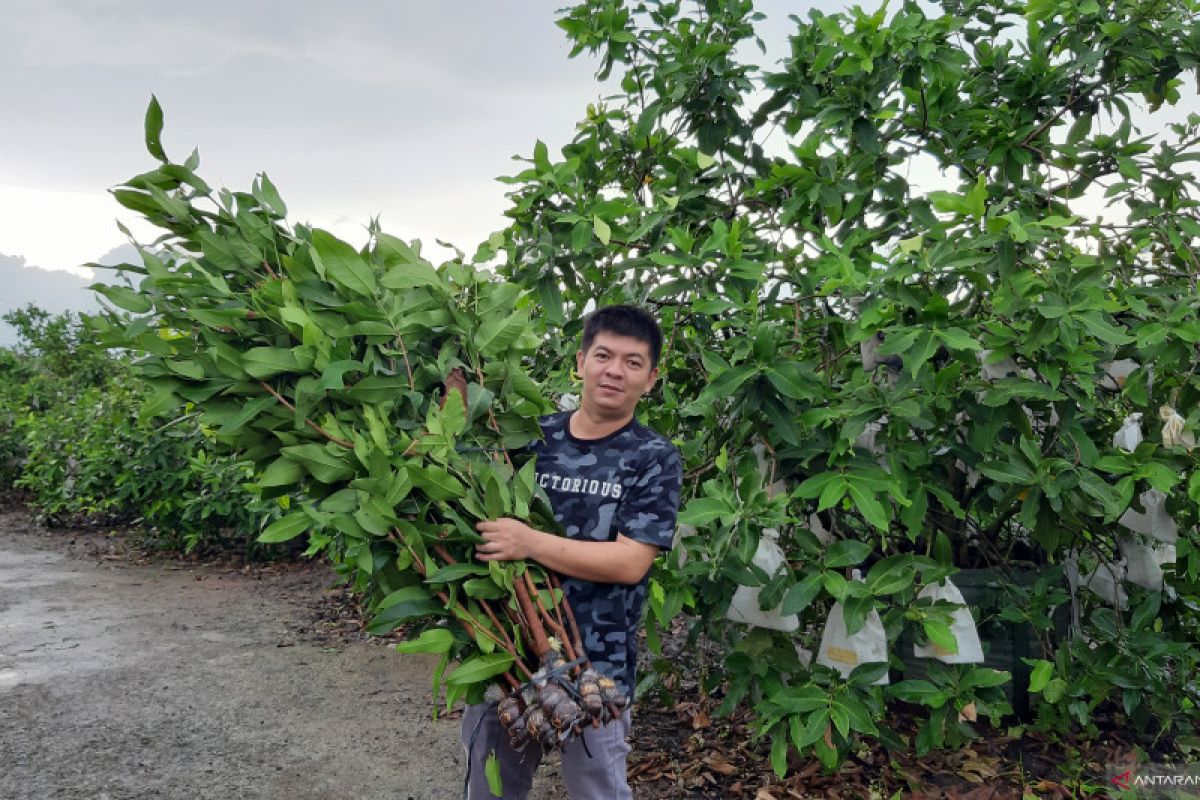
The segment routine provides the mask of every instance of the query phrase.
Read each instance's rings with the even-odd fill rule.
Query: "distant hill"
[[[94,293],[86,288],[95,281],[66,271],[46,269],[28,263],[24,256],[0,254],[0,315],[32,303],[52,313],[71,311],[93,313],[100,309]],[[141,263],[136,250],[130,245],[123,245],[96,259],[96,264],[113,265],[127,262]],[[0,321],[0,346],[15,345],[15,333],[9,325]]]

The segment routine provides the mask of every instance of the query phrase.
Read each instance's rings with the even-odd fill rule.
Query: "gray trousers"
[[[631,800],[632,796],[626,777],[626,757],[631,748],[627,741],[631,720],[630,710],[626,709],[621,718],[599,728],[584,728],[583,740],[575,738],[563,748],[561,762],[564,780],[571,800]],[[497,796],[491,793],[484,771],[487,757],[494,750],[499,763],[503,790],[502,800],[525,800],[532,786],[533,777],[543,755],[537,743],[531,743],[518,753],[511,748],[492,704],[467,705],[462,718],[461,741],[469,760],[469,781],[468,800],[491,800]]]

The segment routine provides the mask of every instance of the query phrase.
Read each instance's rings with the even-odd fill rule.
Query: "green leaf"
[[[121,309],[137,314],[149,312],[154,306],[149,298],[127,287],[96,283],[89,288],[101,294],[111,303]]]
[[[433,501],[443,501],[457,498],[463,495],[465,488],[461,482],[442,468],[435,465],[423,466],[411,462],[405,466],[413,485],[421,489]]]
[[[971,669],[962,679],[960,684],[961,688],[986,688],[1003,685],[1011,679],[1011,673],[1004,671],[985,667]]]
[[[828,593],[835,599],[840,601],[844,601],[847,595],[849,587],[848,581],[843,577],[841,573],[834,571],[827,571],[820,574],[823,586]]]
[[[867,154],[874,155],[880,152],[879,132],[875,125],[868,118],[860,117],[853,121],[852,128],[854,138],[859,148]]]
[[[305,512],[294,512],[277,520],[267,527],[259,536],[257,541],[264,543],[277,543],[289,541],[310,528],[314,520]]]
[[[355,294],[365,297],[372,297],[376,289],[376,282],[374,273],[370,266],[353,247],[337,238],[332,234],[320,229],[314,229],[312,233],[312,243],[320,262],[324,265],[327,277],[335,283]]]
[[[335,484],[353,475],[354,471],[350,464],[345,450],[333,451],[323,445],[312,443],[308,444],[284,447],[281,452],[292,460],[300,464],[319,482],[327,484]]]
[[[494,317],[486,320],[477,331],[474,338],[475,347],[480,354],[492,356],[502,356],[529,327],[529,320],[527,314],[523,311],[515,311],[506,317]]]
[[[547,145],[539,139],[536,142],[534,148],[534,165],[539,175],[544,175],[551,171],[551,165],[549,159]]]
[[[822,739],[826,728],[830,720],[830,708],[822,707],[814,711],[808,718],[802,731],[797,725],[790,730],[792,741],[798,750],[802,750],[807,747]]]
[[[825,484],[818,500],[817,510],[822,511],[831,507],[839,503],[845,495],[849,485],[844,475],[838,473],[834,473],[834,479]]]
[[[246,351],[241,357],[242,368],[251,376],[258,379],[263,379],[287,372],[299,372],[305,370],[311,362],[305,359],[299,358],[292,349],[275,347],[256,347]]]
[[[707,525],[720,518],[732,515],[734,511],[726,502],[718,498],[706,497],[701,497],[690,501],[687,505],[679,514],[678,518],[680,523],[699,528]]]
[[[421,633],[417,639],[400,643],[395,647],[398,652],[407,654],[418,653],[432,653],[439,654],[448,652],[454,644],[455,638],[450,630],[443,628],[430,628]]]
[[[593,216],[593,231],[602,244],[607,245],[610,243],[611,235],[611,229],[607,222],[598,216]]]
[[[836,700],[831,704],[830,711],[831,720],[838,733],[844,738],[848,738],[850,729],[849,724],[849,717],[843,705]]]
[[[950,350],[964,350],[977,351],[983,348],[980,344],[964,330],[960,328],[939,328],[935,331],[938,337]]]
[[[887,693],[905,702],[937,708],[944,704],[947,698],[944,691],[926,680],[904,680],[892,685],[887,688]]]
[[[444,288],[441,278],[436,270],[429,263],[422,261],[413,261],[399,264],[388,270],[380,280],[380,285],[387,289],[402,290],[426,287]]]
[[[759,373],[759,365],[751,363],[739,365],[710,377],[710,381],[700,395],[701,402],[717,398],[723,399],[731,396],[745,383]]]
[[[444,608],[438,601],[431,597],[423,586],[410,586],[392,593],[381,602],[379,611],[368,625],[368,631],[377,635],[389,632],[399,625],[410,620],[428,616],[442,612]]]
[[[766,370],[765,374],[769,381],[780,394],[796,400],[807,400],[821,396],[821,389],[820,384],[810,380],[802,373],[798,364],[777,364]]]
[[[260,486],[266,488],[271,487],[288,486],[298,482],[304,477],[304,470],[298,462],[284,456],[272,461],[263,471],[256,482]]]
[[[908,373],[915,377],[926,362],[937,352],[939,345],[939,340],[935,330],[931,328],[920,332],[917,336],[912,348],[904,356],[904,365]]]
[[[821,572],[814,572],[793,584],[784,595],[780,609],[781,614],[787,616],[800,613],[809,606],[820,592],[823,585]]]
[[[952,654],[959,652],[956,638],[948,625],[940,620],[926,619],[923,623],[923,628],[929,640],[934,646]]]
[[[805,499],[820,497],[831,482],[843,480],[841,472],[827,471],[814,474],[801,483],[791,494],[795,497]]]
[[[467,577],[484,576],[488,575],[487,565],[462,562],[443,566],[426,578],[426,583],[446,583],[459,581]]]
[[[970,207],[963,196],[945,191],[938,190],[929,193],[928,199],[935,210],[945,213],[964,214],[970,213]]]
[[[202,367],[197,363],[193,361],[165,360],[164,365],[173,372],[184,377],[197,381],[202,381],[206,377]]]
[[[264,410],[277,404],[275,397],[268,395],[250,401],[244,404],[237,414],[225,421],[217,432],[222,435],[231,435],[238,432],[259,415]]]
[[[859,541],[846,539],[835,542],[827,551],[822,561],[825,569],[839,569],[858,565],[869,556],[873,549],[872,545]]]
[[[976,468],[980,473],[998,482],[1023,485],[1030,485],[1034,480],[1034,475],[1023,462],[1014,461],[1012,462],[987,462],[979,464]]]
[[[489,752],[486,760],[484,770],[486,779],[488,783],[489,791],[496,797],[502,797],[504,793],[500,765],[495,750]]]
[[[777,777],[782,779],[787,771],[787,762],[788,740],[783,725],[779,725],[773,730],[770,753],[770,762],[773,770]]]
[[[1152,622],[1159,613],[1161,601],[1161,592],[1149,592],[1133,612],[1130,625],[1131,629],[1135,631],[1141,630],[1148,622]]]
[[[849,683],[858,686],[868,686],[873,685],[889,671],[889,664],[886,660],[881,662],[869,662],[856,666],[846,678]],[[865,709],[859,707],[869,723],[870,718]],[[872,732],[864,728],[855,726],[861,732]],[[853,726],[855,715],[851,712],[851,721]],[[850,703],[849,696],[843,702]],[[871,729],[874,730],[874,725],[870,724]]]
[[[508,653],[493,653],[476,656],[462,663],[445,677],[445,682],[450,685],[469,685],[479,683],[506,672],[512,665],[514,661],[513,656]]]
[[[915,574],[909,556],[894,556],[879,561],[872,565],[865,578],[866,586],[873,596],[880,596],[892,594],[902,591],[912,585]]]
[[[874,493],[867,490],[855,483],[850,483],[848,488],[854,505],[868,522],[881,530],[887,530],[889,526],[889,515],[884,505],[879,502]]]
[[[786,713],[794,715],[810,713],[816,709],[826,707],[829,702],[828,694],[821,688],[810,685],[784,687],[768,696],[771,705]]]
[[[1053,674],[1054,666],[1052,662],[1045,660],[1039,659],[1033,662],[1034,666],[1030,673],[1029,682],[1029,691],[1036,693],[1041,692],[1048,684]]]
[[[144,123],[145,145],[150,155],[161,162],[169,163],[161,142],[161,136],[164,124],[164,118],[163,111],[156,96],[152,95],[145,114]]]

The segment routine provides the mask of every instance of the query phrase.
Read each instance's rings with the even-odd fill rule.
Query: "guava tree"
[[[1200,54],[1195,2],[966,1],[793,17],[777,64],[752,61],[762,20],[749,0],[663,1],[586,0],[562,11],[559,22],[577,54],[592,53],[619,90],[591,106],[560,154],[539,143],[512,184],[503,275],[532,290],[551,329],[536,375],[557,391],[570,391],[569,359],[581,313],[590,302],[633,301],[658,308],[667,336],[661,397],[644,409],[650,423],[677,438],[687,461],[686,558],[668,558],[654,578],[651,615],[664,623],[683,610],[728,646],[726,672],[712,681],[727,709],[752,702],[780,772],[790,747],[836,764],[859,735],[898,741],[883,721],[893,699],[927,707],[915,745],[924,750],[977,735],[960,715],[970,707],[995,718],[1009,709],[997,686],[1006,676],[980,667],[933,665],[927,677],[877,687],[883,665],[861,667],[847,679],[797,657],[795,636],[720,622],[737,585],[761,586],[760,605],[799,616],[809,637],[819,631],[831,602],[842,601],[851,633],[877,609],[894,649],[902,633],[953,651],[946,609],[917,598],[917,591],[958,568],[988,566],[1009,575],[1004,619],[1033,625],[1040,642],[1028,662],[1044,725],[1090,729],[1106,713],[1154,736],[1188,730],[1196,718],[1199,475],[1190,437],[1200,419],[1196,161],[1200,160],[1200,115],[1164,124]],[[1157,501],[1178,528],[1173,559],[1156,549],[1164,576],[1141,587],[1120,579],[1119,560],[1153,545],[1122,523]],[[1065,575],[1112,567],[1124,596],[1109,606]],[[779,530],[786,567],[773,576],[753,563],[762,530]],[[1081,618],[1076,636],[1052,637],[1050,610],[1074,605]],[[1113,434],[1138,424],[1141,433],[1118,448]],[[861,567],[865,582],[847,581],[848,567]]]

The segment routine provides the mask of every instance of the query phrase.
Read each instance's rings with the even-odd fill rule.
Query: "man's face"
[[[651,367],[650,345],[636,338],[601,332],[596,335],[587,352],[577,351],[577,370],[583,381],[582,400],[585,409],[598,416],[612,418],[631,416],[640,397],[651,389],[658,375],[658,369]]]

